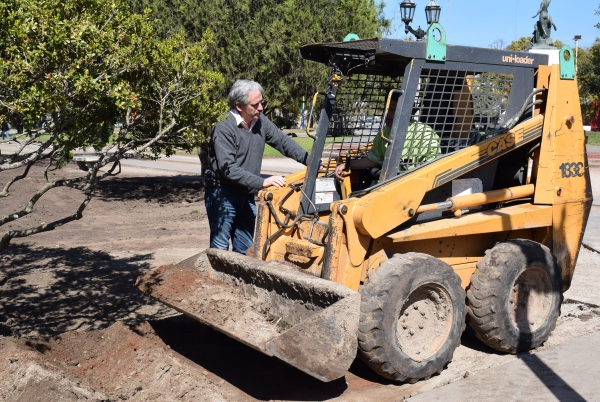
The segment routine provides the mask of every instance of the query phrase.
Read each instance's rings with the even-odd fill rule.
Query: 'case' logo
[[[491,141],[487,148],[487,152],[489,156],[492,156],[499,152],[512,147],[515,145],[515,134],[511,133],[507,135],[496,140]]]

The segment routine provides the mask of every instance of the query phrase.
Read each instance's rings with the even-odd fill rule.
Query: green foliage
[[[279,128],[282,129],[290,129],[296,125],[297,123],[297,116],[292,114],[286,117],[280,116],[276,116],[270,120]]]
[[[510,43],[505,49],[515,51],[526,51],[529,47],[531,43],[531,36],[526,36]],[[553,46],[560,49],[564,45],[560,40],[555,40],[552,45]],[[502,41],[501,39],[494,42]],[[489,47],[493,47],[492,45]]]
[[[207,98],[211,90],[223,82],[222,77],[205,69],[212,37],[209,33],[196,44],[187,44],[181,34],[167,41],[160,41],[155,35],[154,29],[144,16],[130,13],[126,3],[119,0],[85,0],[75,1],[9,0],[0,5],[0,118],[10,120],[16,127],[23,127],[31,139],[36,139],[32,127],[44,116],[51,116],[46,133],[51,134],[54,148],[61,148],[60,158],[67,160],[70,151],[78,147],[91,146],[99,149],[107,143],[115,122],[124,121],[133,113],[145,117],[129,125],[129,134],[123,137],[131,142],[129,148],[133,149],[144,144],[165,127],[167,115],[173,134],[185,127],[198,130],[199,126],[213,123],[220,106]],[[167,146],[165,141],[156,141],[150,148],[157,153],[160,146]],[[172,137],[168,144],[175,144]]]
[[[276,0],[269,2],[250,0],[129,0],[135,11],[149,9],[158,33],[166,38],[184,28],[189,40],[197,40],[207,28],[214,32],[215,46],[210,49],[211,61],[225,79],[221,92],[223,99],[231,85],[237,78],[246,78],[258,81],[264,87],[270,108],[283,108],[298,113],[302,96],[309,97],[326,84],[328,71],[321,65],[301,60],[298,53],[298,47],[310,43],[340,41],[350,32],[356,33],[362,38],[372,37],[386,30],[391,22],[383,17],[383,3],[376,4],[373,0]]]
[[[525,51],[530,45],[531,41],[531,37],[530,36],[526,36],[510,43],[506,48],[507,50],[518,51]]]
[[[110,117],[116,114],[119,106],[126,107],[131,104],[132,88],[119,77],[142,62],[140,53],[136,51],[151,31],[140,16],[129,16],[112,7],[113,3],[89,1],[73,2],[11,0],[0,5],[0,69],[2,73],[0,80],[0,117],[9,119],[16,126],[31,127],[42,117],[47,115],[52,116],[52,128],[55,133],[55,141],[70,148],[80,146],[92,136],[91,143],[106,140],[110,132]],[[90,8],[98,12],[92,14]]]
[[[596,38],[595,42],[590,48],[586,49],[579,48],[578,53],[578,66],[577,79],[579,84],[582,109],[583,114],[587,117],[588,120],[594,118],[600,99],[600,38]],[[596,15],[600,15],[600,5],[595,12]],[[600,29],[600,22],[594,25]]]
[[[301,146],[305,150],[310,153],[314,144],[314,140],[309,137],[293,137],[293,140]],[[266,144],[265,149],[262,156],[269,157],[284,157],[279,151],[272,147]],[[328,137],[325,142],[325,146],[331,145],[334,141],[333,137]],[[338,137],[335,141],[349,140],[353,139],[350,137],[346,137],[342,138]]]
[[[596,132],[589,131],[584,133],[587,137],[587,145],[600,146],[600,132]]]
[[[206,132],[228,108],[223,101],[214,102],[215,89],[224,83],[221,74],[206,68],[210,64],[208,49],[214,45],[213,36],[209,30],[196,43],[188,43],[183,33],[178,33],[164,40],[156,42],[149,52],[148,65],[140,67],[141,74],[137,75],[136,88],[140,91],[138,108],[132,108],[135,117],[129,115],[128,135],[120,139],[127,141],[135,139],[140,146],[150,138],[158,138],[149,148],[155,156],[161,152],[170,156],[177,147],[189,150],[206,142]]]
[[[304,149],[308,152],[311,152],[314,142],[315,141],[308,137],[293,137],[293,140],[297,143]],[[266,144],[265,149],[262,156],[271,157],[280,157],[283,155],[274,148]]]
[[[593,101],[600,99],[600,41],[598,38],[593,46],[588,49],[578,48],[578,58],[577,56],[578,72],[579,94],[580,96],[583,114],[589,119],[595,112]],[[514,51],[526,51],[530,43],[530,37],[523,37],[518,40],[511,43],[506,49]],[[552,45],[559,49],[564,45],[560,40],[556,40]]]
[[[580,89],[580,96],[582,99],[582,110],[588,119],[592,118],[595,113],[594,101],[600,100],[600,38],[597,38],[593,45],[587,49],[578,49],[578,64],[577,78]]]
[[[50,230],[82,216],[83,211],[92,197],[97,182],[105,177],[118,173],[120,159],[141,153],[154,157],[161,153],[171,155],[177,147],[189,150],[206,142],[206,133],[227,109],[226,103],[214,101],[216,92],[224,83],[222,75],[211,68],[210,48],[216,44],[214,35],[208,30],[199,31],[194,43],[189,42],[183,33],[176,33],[165,39],[160,38],[146,15],[132,14],[125,0],[6,0],[0,4],[0,120],[6,120],[24,132],[16,138],[19,144],[15,153],[4,157],[0,162],[0,171],[4,188],[0,190],[0,197],[7,197],[12,184],[26,177],[35,162],[44,161],[48,169],[60,168],[70,161],[78,149],[92,147],[101,152],[101,157],[87,173],[80,177],[50,181],[46,175],[46,183],[25,202],[25,208],[0,217],[0,227],[35,212],[35,203],[48,191],[57,187],[68,187],[84,192],[84,200],[72,215],[33,227],[7,231],[0,240],[0,251],[7,247],[11,239]],[[5,176],[10,170],[20,169],[11,180]],[[122,122],[124,126],[114,133],[115,122]],[[37,124],[43,118],[47,126],[40,129]],[[109,171],[99,171],[106,165]]]

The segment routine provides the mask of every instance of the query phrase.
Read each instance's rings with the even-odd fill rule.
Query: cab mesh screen
[[[422,69],[416,92],[402,94],[412,98],[410,122],[405,136],[396,135],[396,139],[404,137],[403,151],[399,171],[412,169],[446,154],[462,149],[477,142],[487,134],[498,130],[509,117],[505,114],[514,75],[484,72],[431,69]],[[402,88],[403,77],[355,75],[343,79],[340,84],[328,129],[326,143],[322,157],[325,161],[331,158],[344,163],[348,157],[353,159],[365,156],[378,132],[383,129],[387,97],[391,90]],[[333,163],[327,170],[333,170]],[[395,101],[390,106],[395,109]]]

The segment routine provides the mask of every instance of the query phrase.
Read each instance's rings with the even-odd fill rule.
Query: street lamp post
[[[304,129],[305,127],[305,98],[303,95],[302,101],[301,118],[301,129]]]
[[[582,36],[580,35],[575,35],[573,39],[574,39],[576,47],[575,64],[575,73],[577,76],[577,71],[578,49],[578,41],[582,39]]]
[[[400,3],[401,15],[402,20],[405,24],[405,33],[411,32],[415,36],[418,41],[422,39],[426,36],[426,31],[422,30],[420,26],[415,31],[410,25],[414,16],[416,5],[412,0],[404,0]],[[435,0],[431,0],[425,8],[425,12],[428,25],[439,22],[439,18],[441,10],[441,7],[437,4]]]

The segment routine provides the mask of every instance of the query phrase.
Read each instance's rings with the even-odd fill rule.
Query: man
[[[244,254],[252,244],[255,224],[256,208],[254,200],[255,195],[259,190],[270,186],[281,187],[285,185],[285,179],[278,175],[262,178],[260,172],[265,143],[269,144],[286,156],[306,165],[308,157],[308,153],[281,131],[263,115],[263,89],[258,83],[248,80],[238,80],[233,85],[228,96],[230,111],[228,118],[214,127],[209,144],[209,156],[210,164],[205,173],[206,186],[205,193],[205,201],[210,229],[210,247],[228,250],[230,238],[233,251]]]
[[[402,159],[399,169],[405,170],[416,165],[413,164],[426,161],[434,158],[440,153],[439,146],[439,138],[430,126],[416,121],[412,121],[409,125],[402,153]],[[378,132],[373,141],[372,146],[365,157],[357,159],[351,161],[351,169],[367,169],[375,167],[381,168],[387,150],[388,142],[382,139],[382,134],[385,138],[389,138],[399,95],[393,94],[385,121],[385,125],[382,130]],[[342,172],[346,167],[345,163],[342,163],[336,167],[334,174],[339,181],[343,181]]]
[[[9,136],[10,130],[9,132],[10,128],[9,124],[7,121],[3,121],[1,125],[1,129],[2,133],[1,139],[7,138],[5,139],[10,140],[10,134]]]

